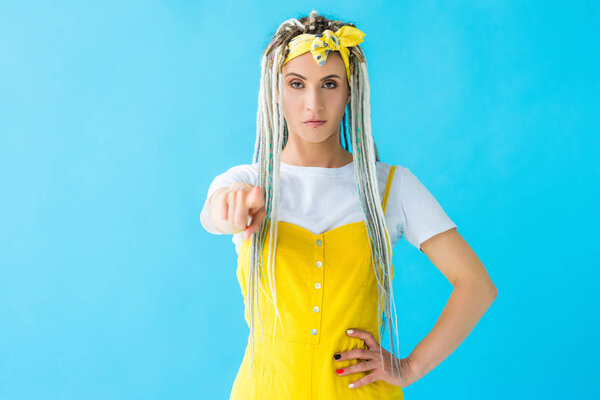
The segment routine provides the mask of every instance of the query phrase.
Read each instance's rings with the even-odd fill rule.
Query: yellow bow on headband
[[[322,34],[302,34],[295,37],[289,42],[288,46],[289,52],[284,62],[284,64],[290,60],[311,50],[314,60],[321,66],[325,64],[329,51],[339,51],[345,65],[349,86],[350,84],[349,51],[348,48],[356,45],[362,42],[365,33],[354,27],[348,26],[343,26],[335,32],[326,29]]]

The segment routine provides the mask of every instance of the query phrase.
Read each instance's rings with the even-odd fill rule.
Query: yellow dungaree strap
[[[388,177],[385,189],[382,207],[383,207],[384,214],[385,212],[388,198],[392,180],[394,175],[394,173],[396,166],[392,165],[388,175]]]
[[[384,214],[385,214],[387,202],[391,185],[395,170],[396,166],[392,165],[389,172],[388,177],[386,184],[383,201],[382,206]],[[385,297],[382,297],[380,305],[382,309],[385,307]],[[392,264],[391,269],[391,276],[393,279],[394,273],[394,268]],[[379,272],[379,278],[382,278],[381,272]],[[394,251],[390,248],[390,254]],[[388,236],[387,231],[386,233],[386,239]]]

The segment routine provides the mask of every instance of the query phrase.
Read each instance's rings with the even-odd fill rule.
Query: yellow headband
[[[284,62],[284,64],[290,60],[311,50],[314,59],[320,67],[325,64],[329,51],[339,51],[345,65],[349,86],[350,84],[349,51],[348,47],[354,46],[362,42],[365,35],[366,34],[356,28],[349,26],[343,26],[335,32],[326,29],[322,34],[301,34],[293,38],[288,45],[289,52]]]

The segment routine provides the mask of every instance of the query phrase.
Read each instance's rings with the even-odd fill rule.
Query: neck
[[[333,135],[323,142],[317,143],[312,143],[297,139],[294,134],[289,134],[287,143],[281,154],[281,161],[293,165],[311,167],[337,168],[349,164],[353,159],[353,155],[342,147],[339,142],[338,135]]]
[[[288,146],[286,145],[281,154],[281,161],[287,164],[309,167],[338,168],[348,164],[353,161],[353,154],[340,147],[336,151],[320,152],[316,151],[312,152],[296,151],[288,150]]]

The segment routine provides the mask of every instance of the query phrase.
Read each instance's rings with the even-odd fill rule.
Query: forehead
[[[326,62],[321,67],[314,59],[312,53],[309,51],[292,59],[285,64],[282,69],[283,76],[290,72],[295,72],[308,78],[313,77],[319,78],[323,75],[333,74],[337,73],[338,75],[343,76],[346,74],[345,65],[338,51],[332,51],[328,52]]]

